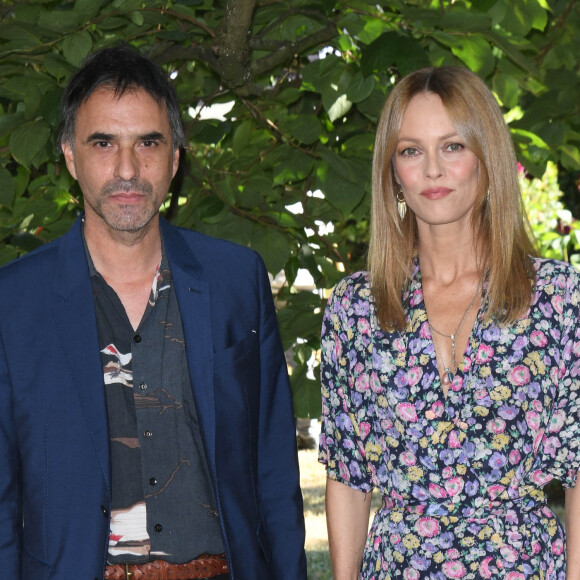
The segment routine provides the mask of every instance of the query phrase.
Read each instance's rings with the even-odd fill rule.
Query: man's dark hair
[[[66,142],[73,144],[76,116],[79,108],[92,94],[97,88],[110,88],[119,97],[129,90],[143,89],[160,104],[164,104],[167,109],[174,149],[187,146],[176,94],[166,75],[153,61],[135,51],[127,45],[122,44],[116,46],[102,49],[89,56],[82,67],[71,79],[61,99],[62,117],[58,138],[59,145]]]

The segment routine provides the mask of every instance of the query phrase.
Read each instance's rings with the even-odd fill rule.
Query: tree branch
[[[245,85],[250,78],[249,64],[250,60],[250,51],[248,40],[256,0],[228,0],[225,11],[221,32],[219,36],[218,59],[222,81],[231,88],[236,88]]]
[[[280,42],[278,50],[252,63],[250,68],[253,78],[257,77],[294,57],[294,55],[299,54],[315,46],[328,42],[338,34],[338,30],[333,22],[330,21],[325,27],[310,35],[293,42]],[[261,48],[259,40],[255,45],[256,48]],[[252,47],[254,47],[254,42],[251,42]]]

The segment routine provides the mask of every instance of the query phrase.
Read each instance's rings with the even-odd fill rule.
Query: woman
[[[368,271],[350,275],[336,287],[325,312],[322,334],[323,431],[320,460],[327,465],[327,518],[334,579],[431,578],[560,579],[580,577],[580,501],[575,483],[580,463],[580,375],[579,274],[565,263],[537,258],[523,219],[513,145],[495,99],[477,75],[457,67],[421,69],[405,77],[391,92],[379,122],[374,155],[372,225]],[[546,505],[542,487],[554,477],[566,486],[567,558],[562,526]],[[371,492],[376,487],[384,500],[367,535]]]

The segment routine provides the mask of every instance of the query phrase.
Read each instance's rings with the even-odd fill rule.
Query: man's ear
[[[65,159],[66,164],[69,171],[73,178],[77,179],[75,166],[74,159],[74,154],[72,146],[69,142],[62,142],[61,146]]]
[[[173,162],[173,167],[172,178],[175,177],[177,171],[179,166],[180,153],[180,149],[176,148],[173,154],[173,159],[172,164]]]

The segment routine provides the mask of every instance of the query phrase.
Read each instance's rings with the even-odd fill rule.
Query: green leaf
[[[74,68],[63,58],[59,55],[55,54],[48,54],[45,59],[45,63],[46,71],[52,76],[59,81],[62,79],[69,78],[74,72]]]
[[[112,16],[107,18],[100,22],[100,29],[107,31],[115,30],[126,26],[127,22],[124,18]]]
[[[228,212],[228,206],[216,196],[210,195],[203,199],[199,205],[199,213],[200,217],[205,223],[212,224],[219,223],[225,216]]]
[[[277,230],[269,227],[259,226],[254,226],[250,246],[260,254],[264,261],[269,272],[274,276],[283,269],[288,260],[290,253],[290,245],[285,235]]]
[[[35,25],[37,22],[40,14],[41,8],[40,6],[35,6],[27,3],[25,4],[17,4],[14,8],[14,20],[18,22]]]
[[[235,153],[239,155],[244,152],[250,141],[255,125],[252,121],[246,120],[241,123],[235,128],[233,138],[233,149]]]
[[[24,115],[21,113],[15,113],[7,115],[0,115],[0,137],[3,137],[8,134],[24,122]]]
[[[293,285],[298,273],[300,266],[300,262],[298,256],[291,256],[284,267],[284,271],[286,279],[286,281],[289,286]]]
[[[281,91],[278,96],[278,100],[284,104],[284,105],[288,106],[295,102],[302,96],[302,92],[299,88],[291,87]]]
[[[365,78],[359,70],[354,76],[348,88],[346,95],[350,102],[357,103],[368,98],[372,92],[375,86],[375,79],[371,74]]]
[[[364,133],[362,134],[355,135],[345,141],[342,145],[343,154],[348,157],[366,156],[370,160],[375,140],[375,135],[372,133]]]
[[[171,11],[179,14],[189,18],[195,19],[197,15],[196,14],[195,10],[190,7],[175,3],[171,7]]]
[[[465,36],[458,39],[454,36],[454,42],[452,46],[452,52],[472,70],[484,78],[493,71],[495,64],[495,59],[493,55],[492,49],[488,42],[480,36]]]
[[[12,178],[15,190],[15,196],[20,197],[25,192],[29,182],[30,176],[30,170],[22,165],[17,168],[16,176],[13,176]]]
[[[82,15],[71,10],[56,10],[49,12],[43,11],[40,15],[38,25],[42,28],[59,33],[66,33],[71,32],[79,26],[83,19]]]
[[[66,37],[63,44],[63,53],[66,60],[73,66],[79,68],[91,50],[93,44],[91,36],[87,31],[80,32],[82,33],[71,35]]]
[[[516,142],[523,143],[528,143],[533,146],[542,149],[549,150],[548,145],[537,135],[529,131],[524,130],[516,128],[512,128],[511,131],[513,137]]]
[[[297,417],[306,418],[311,417],[316,418],[320,417],[322,410],[322,400],[320,394],[320,387],[318,382],[307,377],[307,365],[299,365],[293,369],[290,379],[294,412]]]
[[[138,9],[140,5],[140,0],[113,0],[112,6],[116,9],[127,11],[132,11]]]
[[[74,11],[80,15],[82,19],[86,21],[91,19],[99,13],[100,7],[99,3],[94,0],[75,0]]]
[[[361,68],[362,74],[366,77],[375,71],[384,72],[388,71],[392,66],[396,65],[402,76],[416,69],[429,64],[428,58],[424,50],[418,42],[406,36],[393,32],[387,32],[383,34],[362,51]]]
[[[18,249],[11,245],[0,245],[0,265],[5,264],[17,258],[19,254]]]
[[[580,153],[579,148],[575,146],[570,144],[565,144],[560,146],[560,158],[561,162],[568,170],[575,171],[580,171]]]
[[[19,127],[10,135],[9,144],[10,149],[15,159],[20,163],[28,167],[39,151],[46,145],[51,133],[50,128],[42,121],[34,123],[28,123]]]
[[[508,75],[499,73],[494,75],[493,80],[493,88],[500,100],[502,105],[510,109],[516,107],[518,103],[519,87],[515,78],[511,75]]]
[[[488,14],[476,11],[472,9],[457,8],[456,5],[452,9],[446,12],[439,20],[438,24],[441,29],[446,30],[457,30],[466,33],[470,33],[488,31],[491,27],[491,18]]]
[[[12,236],[11,243],[18,247],[26,252],[32,251],[43,245],[43,241],[30,233],[26,232],[19,232]]]
[[[197,143],[216,144],[220,142],[223,138],[231,129],[231,121],[225,121],[223,122],[215,119],[199,120],[193,126],[190,134],[190,138]]]
[[[0,206],[11,206],[14,200],[15,188],[14,178],[8,170],[1,166],[0,167]]]
[[[289,146],[282,146],[277,148],[277,155],[284,155],[283,159],[273,167],[273,181],[274,185],[279,185],[303,181],[311,172],[314,166],[314,159],[301,151]]]
[[[10,50],[26,50],[36,46],[40,43],[40,39],[38,35],[33,33],[27,27],[16,24],[2,24],[0,27],[0,38],[10,41]],[[4,46],[1,50],[0,54],[4,53],[6,46]]]
[[[364,181],[356,181],[347,177],[353,175],[353,171],[348,171],[348,160],[343,160],[345,167],[338,171],[337,164],[321,163],[317,166],[317,175],[319,182],[317,186],[323,193],[326,199],[333,205],[340,210],[345,219],[360,202],[364,194]]]
[[[142,27],[144,23],[144,18],[143,13],[138,11],[134,11],[129,14],[129,17],[132,22],[136,25],[140,27]]]
[[[357,110],[364,115],[374,123],[378,121],[386,99],[386,95],[383,88],[376,85],[370,96],[363,101],[357,103]]]
[[[543,31],[547,22],[547,11],[539,4],[537,0],[502,0],[497,4],[502,4],[503,18],[500,22],[502,27],[513,34],[523,37],[527,35],[532,28]]]
[[[348,100],[346,93],[337,96],[337,98],[331,102],[326,102],[325,105],[330,121],[333,122],[338,119],[345,116],[350,110],[352,106],[352,102]]]
[[[319,140],[322,132],[322,127],[317,116],[313,114],[301,114],[297,115],[290,115],[281,125],[283,131],[301,143],[308,145],[315,143]]]
[[[491,29],[485,36],[498,48],[502,50],[508,58],[512,60],[517,65],[534,77],[540,77],[541,75],[540,71],[532,59],[524,55],[511,38],[498,33]]]

